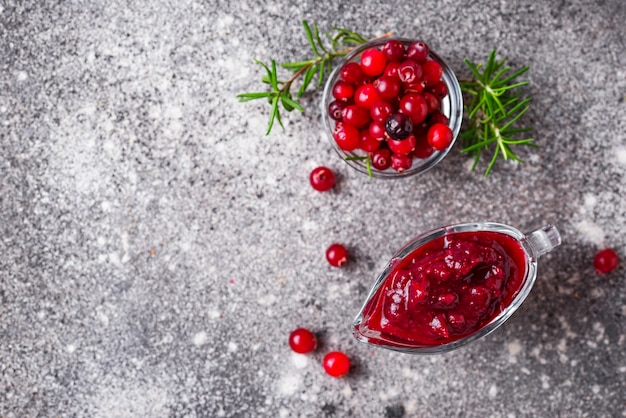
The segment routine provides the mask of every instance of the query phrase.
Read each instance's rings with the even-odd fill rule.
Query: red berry
[[[405,94],[412,93],[419,93],[421,94],[424,90],[425,85],[423,81],[419,81],[414,83],[408,84],[404,84],[404,92]]]
[[[381,49],[387,61],[401,61],[404,57],[405,53],[405,49],[404,45],[401,41],[397,40],[389,40],[383,45]]]
[[[416,138],[416,143],[415,148],[412,154],[416,158],[424,159],[429,157],[436,151],[432,148],[428,142],[426,135]]]
[[[391,138],[387,140],[390,149],[394,154],[407,155],[411,153],[415,149],[416,141],[415,136],[411,134],[406,139],[400,140],[395,140]]]
[[[428,114],[428,107],[427,102],[423,95],[415,93],[409,93],[402,98],[400,102],[400,109],[404,114],[408,116],[413,124],[418,124],[424,121]]]
[[[343,109],[342,114],[342,121],[346,124],[351,125],[355,127],[360,128],[364,127],[370,120],[370,116],[368,111],[363,108],[356,105],[348,105]]]
[[[368,76],[374,77],[380,75],[384,72],[387,62],[386,58],[382,51],[381,51],[376,48],[369,48],[361,53],[361,67],[364,73]]]
[[[323,366],[327,374],[331,375],[330,376],[338,378],[347,375],[350,369],[350,360],[347,355],[342,352],[338,351],[334,351],[329,353],[324,357],[323,362]]]
[[[375,138],[370,134],[369,130],[361,130],[360,133],[360,141],[359,148],[364,151],[369,153],[375,151],[380,147],[381,141]]]
[[[372,105],[370,109],[370,115],[374,121],[381,123],[385,123],[388,117],[392,114],[394,110],[393,106],[389,103],[385,101],[381,101],[379,100]]]
[[[397,71],[398,71],[398,76],[401,81],[406,84],[410,84],[418,82],[422,79],[422,72],[423,74],[422,66],[414,61],[410,60],[406,60],[399,64]]]
[[[297,353],[304,354],[309,353],[315,350],[317,346],[317,340],[316,336],[312,332],[307,329],[303,328],[299,328],[291,332],[289,339],[289,344],[292,350]]]
[[[612,271],[617,267],[619,262],[619,258],[617,254],[612,248],[607,248],[602,250],[597,253],[594,259],[594,266],[597,274],[604,274],[608,273]]]
[[[436,123],[430,127],[427,134],[428,142],[435,150],[443,150],[447,148],[451,143],[453,138],[453,134],[449,127],[442,123]]]
[[[374,121],[370,123],[368,130],[371,136],[376,139],[380,141],[384,138],[385,132],[384,123],[381,123]]]
[[[413,159],[413,157],[409,155],[393,154],[391,157],[391,167],[399,173],[401,173],[411,168]]]
[[[375,80],[373,84],[379,96],[383,99],[392,99],[397,98],[399,94],[401,89],[401,84],[400,80],[396,77],[384,75]]]
[[[380,98],[373,84],[363,84],[357,88],[354,94],[354,100],[355,104],[361,107],[366,109],[370,109],[373,104],[380,100]]]
[[[398,78],[398,72],[399,62],[389,62],[385,68],[384,72],[384,76],[395,78]]]
[[[428,119],[430,124],[441,123],[448,125],[449,125],[449,118],[442,113],[437,111],[430,115]]]
[[[334,98],[338,100],[346,101],[352,98],[355,92],[355,87],[351,84],[341,80],[337,81],[333,87],[332,93]]]
[[[347,83],[356,84],[362,81],[366,77],[362,70],[360,65],[355,62],[349,62],[342,67],[341,72],[341,79]]]
[[[351,125],[347,124],[343,124],[337,127],[333,135],[334,138],[337,144],[342,150],[347,151],[352,151],[357,148],[360,142],[360,137],[359,132],[357,128]],[[345,114],[344,117],[345,120]]]
[[[379,149],[372,154],[371,160],[372,166],[378,170],[383,171],[387,169],[391,166],[391,152],[387,148]]]
[[[335,182],[335,176],[332,170],[324,166],[320,166],[312,170],[309,178],[311,186],[316,190],[321,192],[330,190],[334,186]]]
[[[441,104],[438,98],[433,94],[428,92],[423,92],[423,96],[427,105],[427,110],[429,115],[430,114],[441,109]]]
[[[441,65],[437,62],[432,60],[428,60],[422,65],[423,75],[423,80],[427,86],[432,86],[440,82],[443,72]]]
[[[419,63],[423,63],[427,60],[429,52],[429,48],[427,44],[423,42],[419,41],[411,44],[408,46],[406,54],[408,58],[415,61]]]
[[[330,264],[335,267],[340,267],[344,265],[348,260],[348,252],[346,248],[342,245],[337,243],[333,243],[326,251],[326,258],[329,263]]]
[[[345,102],[339,101],[340,100],[335,100],[330,103],[328,107],[328,113],[331,118],[337,121],[342,121],[342,114],[343,110],[346,106]]]
[[[429,87],[428,88],[427,90],[433,94],[441,100],[442,99],[446,96],[448,95],[448,87],[446,83],[442,81],[440,81]]]

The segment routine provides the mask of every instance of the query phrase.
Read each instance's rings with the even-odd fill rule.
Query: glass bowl
[[[430,354],[447,352],[484,337],[502,325],[520,306],[531,291],[537,275],[537,258],[561,244],[560,232],[550,224],[526,235],[513,227],[497,223],[464,223],[436,229],[416,237],[395,254],[377,278],[366,300],[352,325],[355,338],[365,343],[410,354]],[[463,274],[445,276],[446,267],[436,262],[447,263],[449,270]],[[489,249],[508,254],[510,258],[492,256]],[[459,332],[454,331],[459,325],[468,326],[471,320],[476,322]],[[491,302],[495,296],[499,298],[491,308],[483,308]],[[477,254],[485,258],[475,258],[473,266],[470,259]],[[508,260],[514,260],[514,269]],[[473,316],[480,310],[482,316]]]
[[[400,173],[391,168],[382,171],[371,167],[372,176],[379,178],[397,178],[411,176],[428,171],[442,160],[453,146],[459,133],[462,121],[463,105],[461,89],[455,74],[442,58],[432,51],[429,51],[429,60],[434,60],[441,65],[443,72],[441,80],[447,85],[448,94],[441,101],[441,111],[449,120],[449,126],[454,136],[448,147],[440,151],[434,151],[428,158],[414,158],[412,167]],[[366,162],[362,160],[349,158],[368,156],[366,152],[360,150],[346,151],[339,147],[333,137],[336,121],[331,118],[328,113],[328,107],[334,99],[332,92],[333,87],[340,78],[341,67],[350,62],[360,62],[361,52],[373,47],[379,48],[390,40],[394,39],[402,42],[406,47],[416,41],[403,38],[386,38],[384,39],[370,41],[356,48],[344,57],[343,61],[332,71],[325,85],[321,105],[323,128],[335,151],[346,163],[356,170],[365,174],[369,174]]]

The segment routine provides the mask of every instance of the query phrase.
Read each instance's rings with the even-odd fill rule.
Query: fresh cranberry
[[[370,120],[370,116],[368,111],[363,108],[356,105],[348,105],[343,109],[342,114],[342,119],[345,124],[348,124],[358,128],[364,127]]]
[[[342,67],[340,74],[342,80],[348,83],[356,84],[362,81],[365,77],[365,75],[359,64],[355,62],[349,62]]]
[[[393,78],[399,78],[398,76],[398,72],[399,62],[389,62],[386,67],[384,71],[384,76],[390,77]]]
[[[429,52],[429,48],[427,44],[423,42],[419,41],[418,42],[414,42],[409,45],[406,52],[407,58],[415,61],[419,63],[423,63],[427,60]]]
[[[361,53],[361,59],[360,64],[363,71],[367,76],[375,77],[380,75],[383,73],[387,63],[387,61],[383,52],[376,48],[369,48]]]
[[[408,116],[413,124],[418,124],[422,122],[426,119],[428,112],[428,107],[427,102],[423,95],[415,93],[411,93],[406,95],[401,99],[400,104],[400,109],[404,114]]]
[[[406,84],[410,84],[415,83],[421,80],[423,75],[423,71],[421,65],[412,60],[405,60],[399,64],[397,71],[398,71],[398,76],[401,81]]]
[[[324,166],[320,166],[312,170],[309,178],[311,186],[316,190],[321,192],[326,191],[332,189],[335,183],[335,176],[332,170]]]
[[[360,137],[359,132],[357,128],[351,125],[347,124],[343,124],[336,129],[333,135],[335,141],[340,148],[345,151],[352,151],[357,148],[360,142]]]
[[[332,93],[334,98],[338,100],[346,101],[352,98],[355,92],[355,87],[351,84],[341,80],[337,81],[333,87]]]
[[[337,243],[333,243],[326,251],[326,258],[329,263],[330,264],[335,267],[340,267],[344,265],[348,260],[348,252],[346,248],[342,245]]]
[[[400,80],[396,77],[388,76],[384,75],[375,80],[373,84],[379,96],[383,99],[392,99],[398,97],[402,86]]]
[[[380,100],[380,98],[373,84],[363,84],[357,88],[354,97],[355,104],[361,107],[366,109],[370,109],[373,104]]]
[[[408,155],[396,154],[392,154],[391,159],[391,167],[400,174],[407,170],[411,168],[413,159],[412,156]]]
[[[374,167],[378,170],[383,171],[387,169],[391,166],[391,152],[385,148],[381,148],[374,152],[371,157],[371,162]]]
[[[416,141],[415,137],[411,133],[407,138],[400,140],[395,140],[390,137],[387,141],[390,149],[393,153],[403,155],[407,155],[411,153],[415,149]]]
[[[291,332],[289,339],[289,344],[292,350],[297,353],[304,354],[309,353],[313,351],[317,348],[317,340],[316,336],[312,332],[307,329],[303,328],[298,328]]]
[[[426,135],[420,137],[416,137],[416,143],[415,148],[412,155],[416,158],[424,159],[429,157],[436,151],[432,148],[428,142]]]
[[[370,153],[375,151],[381,146],[381,141],[374,137],[370,134],[369,130],[361,130],[360,133],[360,141],[359,148],[365,152]]]
[[[440,82],[443,72],[441,65],[437,62],[432,60],[427,60],[422,66],[423,74],[422,76],[424,81],[427,86],[432,86]]]
[[[368,130],[371,136],[379,141],[383,139],[385,134],[385,130],[384,123],[381,123],[374,121],[370,123]]]
[[[404,92],[405,94],[412,93],[416,93],[421,94],[424,90],[424,83],[423,81],[419,81],[417,82],[408,84],[404,84]]]
[[[323,366],[327,374],[331,375],[330,376],[338,378],[347,375],[350,369],[350,360],[348,356],[342,352],[338,351],[334,351],[329,353],[324,357],[323,362]]]
[[[431,126],[428,132],[428,143],[436,150],[443,150],[447,148],[451,143],[453,138],[453,134],[450,128],[446,125],[442,123],[436,123]]]
[[[400,113],[395,113],[388,117],[385,123],[385,129],[387,134],[393,139],[397,140],[401,140],[407,138],[411,134],[413,126],[411,121],[407,115]]]
[[[618,266],[619,262],[619,258],[617,254],[612,248],[607,248],[600,251],[595,255],[594,262],[594,266],[597,274],[606,274],[611,272]]]
[[[389,40],[383,45],[381,49],[387,61],[401,61],[404,57],[405,53],[405,49],[404,45],[401,41],[397,40]]]
[[[428,87],[427,91],[428,91],[433,94],[438,98],[441,100],[442,99],[446,96],[448,95],[448,88],[445,82],[441,81],[438,82]]]
[[[379,100],[372,105],[370,109],[370,115],[375,122],[385,123],[388,117],[393,113],[394,109],[389,102]]]
[[[342,113],[344,108],[346,107],[345,102],[339,101],[340,100],[335,100],[330,103],[328,107],[328,113],[331,118],[337,121],[342,121]]]
[[[430,115],[428,119],[430,124],[432,125],[436,123],[442,123],[449,126],[449,118],[439,111],[436,111]]]
[[[427,105],[427,110],[428,114],[430,114],[434,112],[439,110],[441,108],[441,104],[439,100],[436,96],[431,93],[427,92],[423,92],[423,98],[424,98]]]

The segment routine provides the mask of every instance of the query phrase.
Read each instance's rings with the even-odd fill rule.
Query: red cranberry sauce
[[[397,264],[364,310],[364,319],[359,330],[374,343],[387,343],[408,347],[431,346],[444,344],[469,335],[486,325],[512,302],[522,286],[526,272],[526,254],[517,239],[503,233],[484,231],[452,233],[433,240],[416,249]]]

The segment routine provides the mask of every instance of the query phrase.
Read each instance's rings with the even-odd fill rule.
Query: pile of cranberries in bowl
[[[346,162],[359,171],[369,174],[368,165],[374,177],[394,177],[414,175],[426,171],[442,160],[453,145],[461,127],[463,105],[460,86],[452,70],[423,42],[397,38],[371,41],[353,50],[333,72],[327,82],[322,101],[324,127],[335,150]]]

